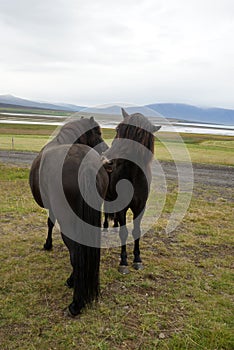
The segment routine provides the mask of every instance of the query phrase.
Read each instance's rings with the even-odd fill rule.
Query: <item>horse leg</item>
[[[73,272],[67,281],[67,284],[71,282],[74,287],[73,298],[72,303],[69,305],[68,310],[69,315],[73,317],[81,313],[82,309],[87,305],[98,299],[99,289],[99,277],[100,255],[100,248],[86,246],[74,241],[62,234],[63,241],[69,250],[71,262],[73,267]]]
[[[71,274],[67,279],[65,283],[65,285],[69,288],[73,288],[74,286],[74,272],[75,260],[74,251],[73,247],[74,243],[72,245],[72,241],[68,238],[62,233],[61,232],[62,238],[69,251],[70,259],[70,260],[73,270]]]
[[[65,283],[65,285],[69,288],[73,288],[74,286],[74,277],[75,261],[75,256],[74,249],[71,248],[69,244],[69,248],[70,260],[73,270],[69,277],[67,279]]]
[[[116,228],[118,228],[118,220],[116,214],[114,214],[114,223],[113,227]]]
[[[123,274],[127,274],[130,272],[128,268],[127,255],[126,247],[126,243],[128,235],[128,232],[126,226],[126,211],[123,212],[119,213],[118,212],[117,218],[120,225],[119,235],[121,240],[121,249],[120,262],[119,266],[118,271]]]
[[[80,244],[75,242],[74,248],[74,264],[73,268],[74,276],[74,288],[73,299],[72,303],[68,307],[69,312],[72,317],[76,316],[81,313],[83,308],[87,305],[90,305],[94,301],[98,299],[99,291],[99,278],[100,256],[100,248],[90,247]]]
[[[72,271],[72,272],[68,279],[66,280],[65,285],[66,286],[69,288],[73,288],[74,286],[74,271]]]
[[[108,231],[108,225],[109,227],[108,220],[108,213],[105,213],[105,218],[103,226],[103,229],[104,227],[103,231]]]
[[[48,229],[48,233],[46,241],[44,245],[44,249],[47,250],[51,250],[52,248],[52,231],[54,226],[55,220],[54,215],[50,212],[49,211],[49,216],[47,222]]]
[[[134,222],[134,227],[132,233],[134,240],[134,248],[133,252],[134,256],[133,267],[135,270],[141,270],[144,268],[140,255],[140,240],[141,232],[140,225],[143,214],[142,212],[139,216],[134,215],[133,224]]]

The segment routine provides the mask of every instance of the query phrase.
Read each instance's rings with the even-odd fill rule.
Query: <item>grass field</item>
[[[172,158],[170,151],[177,155],[183,161],[184,157],[182,156],[187,149],[192,162],[199,163],[219,164],[228,165],[234,165],[234,137],[224,136],[188,134],[181,134],[179,139],[174,133],[159,133],[155,143],[156,155],[159,160],[171,160]],[[39,151],[45,144],[55,129],[53,126],[33,125],[14,125],[0,124],[0,150],[11,150],[9,149],[28,151]],[[114,136],[115,132],[113,129],[103,129],[103,136],[106,142],[110,144]]]
[[[130,275],[122,276],[117,271],[119,260],[119,248],[103,249],[101,264],[101,296],[98,304],[87,310],[77,319],[71,319],[64,315],[64,310],[72,300],[72,290],[65,288],[64,283],[71,271],[68,253],[57,230],[54,233],[54,249],[50,252],[43,251],[42,247],[47,233],[46,224],[46,212],[37,206],[32,198],[28,183],[29,168],[0,164],[0,200],[1,272],[0,299],[0,350],[7,350],[68,350],[72,349],[91,350],[126,350],[176,349],[199,350],[230,350],[234,349],[233,294],[233,236],[234,188],[218,187],[195,184],[192,200],[184,220],[176,230],[168,236],[164,231],[177,196],[177,184],[172,180],[167,183],[168,188],[166,204],[159,220],[141,240],[142,257],[146,269],[137,272],[132,269]],[[220,137],[210,137],[198,135],[184,135],[184,140],[189,149],[193,160],[211,162],[208,158],[213,155],[212,163],[222,164],[226,162],[233,165],[233,139]],[[19,131],[19,127],[0,126],[0,140],[7,136],[19,135],[23,141],[20,147],[30,146],[30,142],[44,142],[53,129],[46,127],[35,128],[30,126]],[[166,150],[156,141],[158,157],[166,157]],[[113,130],[104,130],[104,138],[110,140],[113,136]],[[165,134],[169,142],[176,145],[171,135]],[[128,248],[130,262],[132,258],[132,244]],[[201,156],[208,147],[210,155]]]
[[[117,271],[120,250],[116,248],[102,251],[101,272],[101,297],[99,303],[91,309],[86,310],[80,318],[73,320],[64,316],[63,309],[71,302],[72,292],[65,287],[64,283],[71,270],[67,251],[61,240],[60,234],[56,231],[54,235],[54,251],[44,252],[42,248],[46,234],[46,213],[35,204],[31,196],[28,184],[28,169],[13,166],[1,165],[0,171],[1,191],[1,234],[0,341],[2,350],[25,349],[67,349],[190,349],[234,349],[233,328],[233,275],[231,270],[233,262],[233,237],[231,233],[233,229],[234,189],[203,187],[195,190],[190,207],[182,224],[169,236],[165,234],[164,228],[177,194],[174,182],[170,183],[166,206],[160,219],[142,240],[141,246],[145,270],[137,272],[133,271],[127,276],[120,275]],[[132,245],[127,248],[131,258]]]
[[[47,109],[28,108],[26,108],[22,106],[22,108],[18,107],[0,107],[0,114],[3,113],[18,113],[23,114],[27,116],[27,114],[31,114],[38,115],[36,114],[43,115],[53,115],[66,116],[70,114],[70,113],[66,111],[62,111]]]

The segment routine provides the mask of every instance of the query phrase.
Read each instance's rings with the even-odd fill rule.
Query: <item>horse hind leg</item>
[[[45,250],[51,250],[53,246],[52,241],[52,233],[55,222],[55,220],[54,216],[50,213],[47,221],[48,231],[48,232],[47,236],[46,241],[43,247],[44,247]]]
[[[69,288],[73,288],[74,286],[74,273],[73,271],[67,280],[66,279],[65,286],[67,286]]]
[[[75,259],[75,252],[77,243],[76,243],[67,237],[61,231],[61,235],[63,240],[65,244],[68,249],[70,258],[70,262],[72,267],[72,271],[70,275],[67,279],[65,283],[65,287],[66,286],[69,288],[73,288],[74,286],[74,277]]]

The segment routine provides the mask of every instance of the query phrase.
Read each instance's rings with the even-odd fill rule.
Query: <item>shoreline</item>
[[[159,132],[191,133],[202,134],[228,136],[234,136],[234,126],[230,125],[205,124],[197,123],[192,123],[180,122],[176,121],[175,123],[159,123],[163,126]],[[45,125],[57,127],[63,125],[67,118],[61,117],[53,117],[50,119],[50,117],[41,117],[36,120],[32,120],[32,118],[28,118],[26,117],[22,120],[10,118],[8,119],[3,119],[2,120],[0,116],[0,124],[25,125]],[[100,124],[101,128],[108,128],[113,129],[117,126],[120,121],[118,120],[109,121],[98,118],[96,118],[97,122]],[[58,120],[51,120],[56,118]]]

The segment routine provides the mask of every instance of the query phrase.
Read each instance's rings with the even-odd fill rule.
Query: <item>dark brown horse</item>
[[[100,127],[94,120],[92,116],[90,119],[85,118],[74,120],[68,122],[60,129],[58,134],[43,148],[33,162],[31,167],[30,176],[30,184],[33,195],[36,201],[39,205],[43,207],[43,205],[40,194],[39,185],[39,174],[40,164],[43,153],[50,148],[66,144],[84,144],[89,146],[94,147],[100,144],[101,146],[95,149],[100,153],[104,152],[108,147],[105,143],[101,137],[101,132]],[[52,233],[53,229],[56,219],[53,214],[52,210],[49,210],[48,221],[47,219],[48,232],[45,244],[43,246],[45,250],[51,250],[53,246],[52,243]]]
[[[113,170],[110,175],[110,182],[106,198],[105,207],[113,216],[115,212],[116,224],[118,220],[120,227],[119,232],[122,246],[121,253],[121,257],[119,271],[124,274],[129,273],[126,248],[126,243],[128,235],[128,231],[126,225],[126,214],[129,207],[133,214],[133,224],[134,252],[134,256],[133,267],[138,270],[143,268],[143,266],[140,254],[139,242],[141,234],[141,230],[140,226],[149,192],[151,180],[151,164],[154,152],[154,137],[153,133],[160,129],[160,126],[153,126],[150,121],[141,114],[137,113],[129,115],[122,109],[124,120],[120,123],[116,129],[117,133],[111,147],[104,153],[103,160],[104,165],[109,166],[111,161],[113,162]],[[128,188],[124,188],[118,193],[116,186],[122,180],[127,180],[132,184],[133,190],[132,196],[129,201],[129,193]],[[108,206],[108,201],[115,201],[119,195],[121,198],[120,203],[113,208],[112,213]]]
[[[99,273],[101,237],[101,206],[106,194],[109,180],[106,172],[102,165],[99,153],[108,148],[102,139],[100,128],[93,118],[70,122],[65,125],[54,139],[47,145],[43,149],[33,163],[30,173],[30,186],[35,200],[40,206],[49,210],[50,224],[49,229],[52,233],[52,225],[57,219],[65,243],[69,250],[73,271],[67,282],[70,287],[74,286],[73,300],[69,307],[69,314],[74,315],[79,314],[83,308],[98,297],[99,289]],[[94,206],[90,206],[83,196],[89,195],[93,184],[97,189],[98,196],[92,193],[92,201]],[[95,147],[95,150],[90,147]]]

